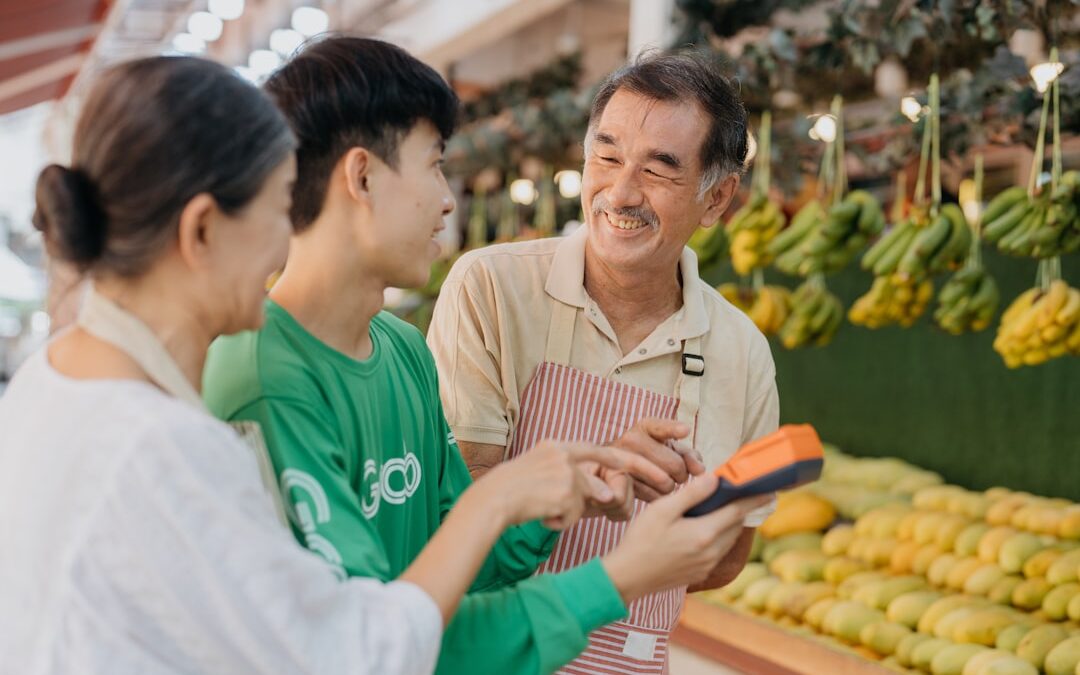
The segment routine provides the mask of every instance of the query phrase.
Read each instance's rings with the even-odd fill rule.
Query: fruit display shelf
[[[945,483],[938,475],[894,458],[858,459],[829,448],[821,481],[780,496],[776,512],[761,527],[748,565],[729,586],[689,597],[677,638],[685,644],[750,673],[924,673],[940,675],[1080,675],[1080,505],[998,487],[980,493]]]

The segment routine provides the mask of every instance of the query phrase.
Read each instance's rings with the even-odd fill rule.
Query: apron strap
[[[698,336],[684,340],[681,358],[681,371],[677,378],[674,395],[679,401],[677,416],[678,420],[688,425],[692,432],[691,440],[696,442],[696,419],[700,404],[701,381],[705,370],[705,364],[702,354],[702,338]]]
[[[89,334],[118,348],[132,358],[154,383],[168,394],[189,404],[210,416],[202,398],[157,337],[146,324],[98,292],[91,283],[88,288],[76,323]],[[254,455],[259,469],[261,481],[271,497],[277,517],[283,525],[287,525],[282,499],[258,423],[246,422],[238,425],[231,425]]]
[[[563,365],[569,365],[578,308],[560,301],[556,301],[553,307],[545,350],[545,361]]]

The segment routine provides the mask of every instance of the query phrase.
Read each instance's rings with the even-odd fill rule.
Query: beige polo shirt
[[[624,355],[609,322],[584,288],[586,230],[583,226],[567,237],[501,244],[469,252],[455,264],[442,288],[427,338],[438,365],[441,395],[448,421],[458,441],[508,446],[519,420],[521,396],[543,358],[554,303],[564,303],[577,309],[569,366],[671,396],[682,369],[682,341],[701,336],[704,367],[694,444],[710,468],[718,466],[742,445],[778,428],[779,407],[774,365],[767,340],[745,314],[726,301],[698,276],[696,255],[687,247],[679,260],[683,286],[683,306],[659,326],[641,344]],[[768,509],[747,519],[747,525],[757,525]]]

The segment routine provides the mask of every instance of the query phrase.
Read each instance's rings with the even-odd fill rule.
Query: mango
[[[782,603],[781,610],[783,614],[797,621],[801,621],[806,611],[819,600],[829,597],[833,597],[835,590],[833,585],[823,582],[814,582],[803,585],[799,588]]]
[[[823,576],[824,580],[834,585],[838,585],[846,579],[854,574],[868,570],[868,565],[864,562],[847,557],[837,557],[828,559],[825,564],[823,570]]]
[[[912,561],[911,570],[912,574],[926,575],[933,562],[943,555],[950,555],[935,544],[922,545]]]
[[[999,632],[995,641],[995,648],[1015,653],[1020,641],[1026,633],[1032,630],[1033,626],[1025,624],[1014,623]]]
[[[821,542],[821,549],[827,556],[839,556],[845,554],[849,546],[855,537],[855,530],[852,525],[842,524],[833,527],[826,532]]]
[[[1052,587],[1052,586],[1045,578],[1038,577],[1025,580],[1016,586],[1013,592],[1011,601],[1013,606],[1027,610],[1034,610],[1040,608],[1045,597]]]
[[[785,581],[796,581],[809,582],[822,580],[825,563],[828,559],[824,553],[818,550],[793,549],[784,552],[775,557],[769,565],[771,571]]]
[[[1053,588],[1043,599],[1042,609],[1051,620],[1056,621],[1061,621],[1067,618],[1068,613],[1067,609],[1072,598],[1080,594],[1080,583],[1070,582]]]
[[[915,508],[930,511],[944,511],[948,508],[949,501],[953,496],[966,493],[965,489],[952,485],[932,485],[923,488],[915,492],[912,496],[912,503]]]
[[[957,608],[973,606],[983,604],[977,599],[970,596],[958,595],[950,595],[937,600],[926,609],[920,618],[917,627],[920,633],[934,634],[936,624],[946,615]]]
[[[911,512],[910,506],[902,505],[887,505],[889,506],[883,507],[877,518],[872,521],[869,533],[872,538],[881,539],[896,539],[900,522]]]
[[[1014,528],[1006,526],[998,526],[990,529],[981,537],[977,549],[977,555],[984,562],[998,562],[999,550],[1005,541],[1017,533]]]
[[[1065,639],[1054,646],[1046,656],[1043,666],[1043,669],[1047,675],[1073,675],[1080,663],[1080,637],[1075,636]]]
[[[935,543],[939,528],[957,517],[950,514],[934,512],[925,514],[915,525],[914,534],[914,540],[921,544]]]
[[[813,550],[820,550],[823,537],[820,533],[812,532],[802,532],[784,536],[774,540],[768,541],[764,544],[762,552],[762,560],[768,565],[779,555],[788,550],[802,549]]]
[[[822,622],[822,628],[825,632],[849,643],[859,643],[859,635],[864,627],[872,623],[884,621],[884,616],[881,612],[854,601],[845,601],[834,604],[825,615]]]
[[[1068,603],[1066,612],[1069,619],[1075,622],[1080,622],[1080,594],[1079,594],[1072,597]]]
[[[940,556],[932,562],[926,572],[926,578],[933,586],[944,587],[949,574],[952,568],[959,562],[960,558],[952,554],[947,553]]]
[[[987,594],[987,598],[993,603],[1001,605],[1011,605],[1013,592],[1024,581],[1020,576],[1011,575],[1003,578],[994,585]]]
[[[885,579],[880,586],[873,587],[873,592],[868,594],[868,605],[884,611],[894,599],[906,593],[926,589],[927,585],[924,578],[916,576],[903,576]]]
[[[936,639],[922,633],[914,632],[902,638],[898,644],[894,655],[900,665],[907,667],[912,667],[912,653],[918,646],[925,642]]]
[[[746,589],[741,598],[749,609],[758,612],[764,611],[769,594],[778,586],[783,583],[779,578],[770,576],[755,580]]]
[[[916,510],[906,513],[897,526],[896,538],[901,541],[913,541],[915,528],[918,522],[926,512]]]
[[[1080,565],[1080,550],[1072,550],[1065,553],[1051,564],[1047,571],[1046,578],[1052,584],[1057,585],[1078,580],[1077,569]]]
[[[956,564],[951,567],[946,578],[946,586],[954,590],[962,590],[967,580],[976,569],[985,564],[976,557],[971,557],[958,560]]]
[[[1027,503],[1031,496],[1024,493],[1014,493],[996,501],[990,506],[985,515],[986,522],[992,526],[1005,526],[1010,524],[1013,513],[1021,508]]]
[[[940,618],[936,623],[933,630],[934,637],[955,641],[953,637],[953,632],[958,624],[969,617],[975,615],[980,608],[973,606],[963,606],[952,610]]]
[[[980,566],[973,571],[968,577],[964,584],[963,590],[966,594],[986,596],[994,586],[1007,575],[1000,567],[992,563],[982,563],[980,560]]]
[[[883,580],[886,576],[880,572],[875,571],[857,572],[848,577],[837,586],[837,597],[846,600],[850,600],[853,596],[854,592],[860,587],[870,582]]]
[[[1026,532],[1022,532],[1013,535],[1003,542],[999,550],[997,562],[1004,571],[1011,574],[1016,574],[1021,572],[1026,561],[1045,547],[1037,535]]]
[[[1035,510],[1028,520],[1028,529],[1034,532],[1047,535],[1057,536],[1064,521],[1067,515],[1063,508],[1056,506],[1045,506]]]
[[[1015,624],[1016,620],[1014,615],[1009,611],[1003,608],[993,608],[989,609],[980,609],[960,621],[953,627],[950,638],[959,643],[973,643],[988,646],[995,646],[998,635],[1001,631]]]
[[[929,640],[921,643],[912,650],[911,658],[912,666],[920,670],[929,672],[931,664],[935,656],[940,652],[953,644],[947,640],[939,638],[932,638]]]
[[[916,541],[901,541],[894,550],[889,562],[889,568],[893,573],[900,574],[906,574],[911,572],[914,559],[921,547]]]
[[[764,607],[764,611],[771,616],[778,619],[783,613],[783,607],[788,601],[804,584],[797,582],[783,581],[782,583],[773,587],[767,595]]]
[[[1008,655],[1002,658],[991,660],[978,671],[978,675],[1039,675],[1039,671],[1029,663],[1018,657]]]
[[[1064,555],[1064,551],[1059,548],[1050,547],[1042,550],[1027,559],[1023,568],[1023,573],[1025,577],[1029,578],[1045,576],[1053,562]]]
[[[821,629],[823,619],[829,610],[839,601],[834,597],[828,597],[819,600],[811,605],[805,612],[802,619],[804,623],[816,630]]]
[[[768,570],[764,564],[755,562],[750,562],[745,565],[736,578],[721,589],[721,597],[725,598],[731,602],[739,598],[750,584],[759,579],[769,575]]]
[[[808,532],[817,532],[826,528],[833,522],[836,516],[836,509],[830,502],[810,492],[800,491],[778,506],[776,510],[762,524],[759,529],[765,538],[774,539],[795,533]]]
[[[959,535],[971,525],[971,521],[963,517],[956,516],[941,524],[935,536],[934,542],[944,550],[953,550]]]
[[[894,552],[899,545],[898,541],[894,539],[871,539],[868,543],[864,550],[864,560],[874,567],[884,567],[888,565]]]
[[[949,645],[937,653],[931,661],[930,669],[933,675],[961,675],[966,664],[972,657],[984,651],[990,651],[986,646],[971,644]]]
[[[1067,508],[1059,527],[1057,535],[1063,539],[1072,540],[1080,540],[1080,506],[1074,505]]]
[[[978,546],[980,540],[985,533],[990,530],[990,525],[984,522],[977,522],[970,524],[959,533],[955,540],[953,549],[956,555],[963,557],[971,556],[977,554]]]
[[[911,495],[923,488],[935,485],[939,485],[943,483],[943,479],[939,474],[929,471],[921,470],[919,471],[913,471],[900,478],[891,486],[889,490],[891,494],[900,495]]]
[[[1062,626],[1055,624],[1045,624],[1036,627],[1024,635],[1017,647],[1016,655],[1023,659],[1038,669],[1042,668],[1046,657],[1055,646],[1069,637],[1067,630]]]
[[[975,655],[968,660],[963,669],[962,675],[980,675],[989,664],[995,661],[1006,659],[1015,658],[1013,654],[999,649],[992,649]]]
[[[918,624],[919,620],[930,606],[943,597],[941,593],[933,590],[919,590],[900,595],[890,602],[886,611],[886,615],[889,621],[899,623],[914,629]]]
[[[911,629],[904,625],[887,621],[880,621],[865,626],[860,633],[860,640],[863,645],[883,656],[889,656],[894,654],[901,640],[912,633]]]

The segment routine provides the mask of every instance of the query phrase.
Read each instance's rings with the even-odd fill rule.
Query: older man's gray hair
[[[593,101],[585,144],[587,154],[595,126],[613,95],[621,89],[658,101],[694,101],[700,106],[711,123],[700,151],[702,173],[698,195],[699,200],[720,180],[732,173],[739,174],[743,171],[747,154],[747,112],[735,87],[719,70],[717,62],[706,55],[694,52],[669,53],[653,52],[642,55],[634,62],[612,73],[601,85]]]

